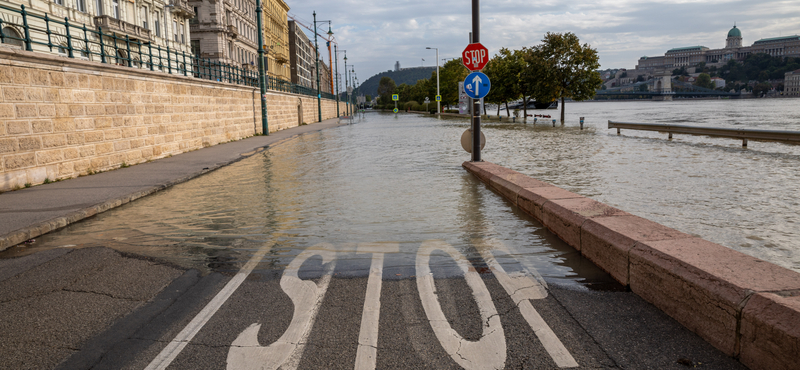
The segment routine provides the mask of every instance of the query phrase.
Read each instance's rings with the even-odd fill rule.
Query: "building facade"
[[[291,81],[291,71],[289,61],[289,39],[288,16],[289,6],[282,0],[266,0],[263,4],[265,13],[263,18],[265,38],[265,42],[268,52],[266,57],[267,61],[267,74],[271,77],[287,81]]]
[[[333,94],[334,93],[331,89],[332,84],[331,81],[331,71],[328,65],[326,65],[320,57],[319,64],[319,71],[320,91],[329,93]],[[311,67],[315,67],[311,70],[312,72],[312,88],[315,89],[317,88],[316,64]]]
[[[314,63],[315,53],[313,44],[305,33],[301,28],[302,27],[293,20],[288,21],[289,39],[289,48],[290,70],[291,82],[295,84],[307,87],[312,87],[312,70],[316,68]]]
[[[253,70],[257,69],[258,61],[258,30],[256,22],[256,0],[239,0],[227,1],[205,0],[193,0],[189,2],[197,16],[191,20],[191,47],[194,54],[201,58]]]
[[[784,95],[793,96],[800,96],[800,69],[785,73],[784,86]]]
[[[189,20],[196,15],[187,0],[172,0],[169,4],[161,0],[27,0],[0,0],[0,4],[15,9],[25,5],[33,50],[63,55],[73,53],[75,58],[108,62],[142,68],[148,67],[150,54],[157,55],[161,49],[161,55],[166,56],[166,50],[191,53]],[[24,31],[20,13],[0,8],[0,17],[3,21],[2,26],[3,42],[12,46],[24,47],[23,39]],[[171,68],[186,67],[174,59],[159,58],[152,60],[156,70],[165,70],[168,63]],[[64,18],[69,18],[69,36]],[[46,22],[42,19],[45,14],[52,21]],[[78,32],[85,25],[88,32]],[[104,37],[100,38],[98,31],[102,31]],[[55,44],[51,50],[47,43]]]
[[[650,57],[645,56],[639,59],[636,69],[639,73],[652,74],[655,70],[664,69],[673,69],[683,67],[691,67],[703,62],[709,65],[716,64],[721,65],[729,60],[743,61],[749,54],[764,53],[774,56],[791,57],[800,57],[800,36],[796,35],[762,39],[755,42],[750,46],[743,46],[741,30],[735,26],[727,33],[725,48],[721,49],[713,49],[703,46],[695,46],[669,49],[664,56]]]

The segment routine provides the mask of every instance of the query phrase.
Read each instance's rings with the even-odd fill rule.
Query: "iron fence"
[[[201,57],[167,46],[154,45],[149,39],[149,31],[142,29],[134,32],[148,35],[132,37],[127,34],[122,35],[99,26],[90,28],[85,24],[71,24],[68,18],[60,19],[51,18],[47,13],[30,12],[23,4],[18,9],[0,4],[0,43],[17,46],[25,50],[55,53],[62,56],[140,69],[145,69],[209,80],[249,86],[258,87],[258,71],[251,67],[243,67]],[[280,79],[268,76],[267,89],[316,96],[316,90]],[[335,99],[335,95],[321,91],[320,98]]]

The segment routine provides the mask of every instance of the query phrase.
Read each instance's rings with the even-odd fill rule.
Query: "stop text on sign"
[[[472,71],[479,71],[484,68],[488,61],[488,49],[480,43],[470,43],[465,49],[462,53],[462,64],[467,68]]]

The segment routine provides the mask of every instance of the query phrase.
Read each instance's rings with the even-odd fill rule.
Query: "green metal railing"
[[[72,24],[67,17],[62,20],[51,18],[46,12],[42,15],[28,11],[24,5],[20,5],[18,9],[0,4],[0,43],[16,45],[28,51],[56,52],[63,56],[134,68],[151,70],[203,79],[256,87],[258,86],[258,71],[254,68],[246,68],[196,56],[194,54],[153,44],[149,40],[135,39],[127,35],[121,36],[100,27],[88,27],[84,24]],[[273,77],[268,77],[268,89],[313,96],[317,95],[316,90]],[[334,94],[322,93],[322,98],[335,99]]]

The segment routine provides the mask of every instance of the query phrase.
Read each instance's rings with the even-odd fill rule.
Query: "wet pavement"
[[[691,366],[713,369],[744,368],[655,308],[629,292],[537,223],[503,200],[460,167],[465,155],[450,138],[459,136],[466,126],[458,121],[430,122],[428,117],[374,114],[354,124],[299,136],[220,169],[75,224],[3,253],[0,262],[0,303],[7,313],[0,321],[5,340],[0,347],[0,367],[19,368],[207,369],[274,368],[630,368],[679,369]]]

